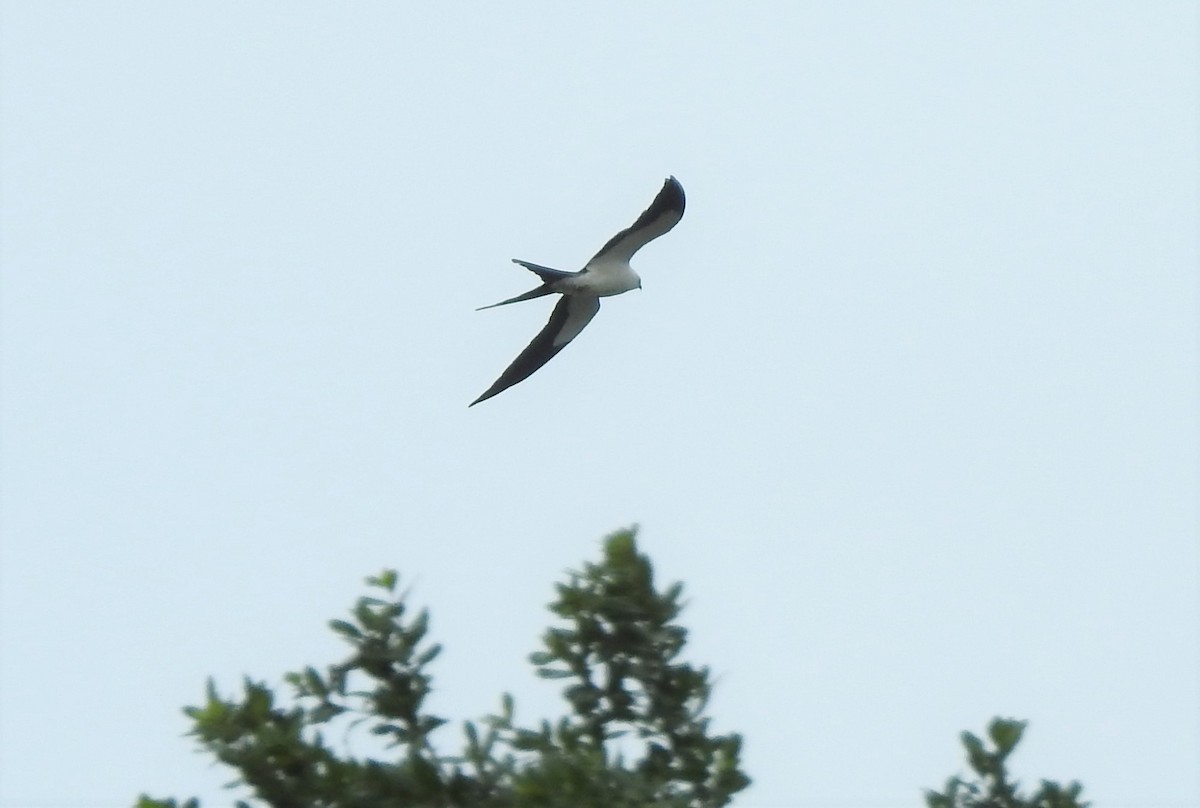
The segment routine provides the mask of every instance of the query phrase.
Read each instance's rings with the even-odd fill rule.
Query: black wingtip
[[[672,191],[672,196],[673,206],[683,212],[686,205],[686,198],[682,184],[677,179],[674,175],[670,175],[664,183],[663,192],[669,189]]]
[[[631,229],[636,229],[653,221],[669,211],[676,211],[681,218],[686,208],[686,197],[681,183],[672,175],[665,180],[662,188],[650,205],[637,220]]]
[[[507,388],[495,389],[497,385],[494,385],[486,391],[468,405],[468,409],[476,405],[495,396]]]

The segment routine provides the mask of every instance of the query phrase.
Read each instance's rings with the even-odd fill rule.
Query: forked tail
[[[480,307],[476,311],[488,309],[500,306],[532,299],[550,294],[554,291],[548,282],[537,288],[512,298],[504,300],[498,303]]]
[[[518,259],[512,259],[514,263],[520,265],[536,274],[546,283],[550,283],[563,278],[578,274],[579,273],[560,270],[547,267]]]
[[[578,273],[555,269],[513,258],[513,262],[522,266],[538,275],[543,280],[543,285],[533,290],[503,301],[476,309],[478,311],[532,299],[556,292],[552,287],[555,282]]]

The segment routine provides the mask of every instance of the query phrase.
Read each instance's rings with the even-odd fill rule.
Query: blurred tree
[[[1065,787],[1053,781],[1042,780],[1039,789],[1030,796],[1021,796],[1018,792],[1019,782],[1010,780],[1005,763],[1019,742],[1027,725],[1024,721],[994,718],[987,731],[994,748],[988,749],[981,739],[969,732],[964,732],[961,738],[967,754],[968,763],[979,778],[971,783],[954,776],[948,780],[944,792],[926,791],[927,808],[1086,808],[1090,803],[1078,801],[1083,787],[1076,781]]]
[[[238,808],[261,804],[277,808],[405,808],[416,806],[499,808],[717,808],[750,783],[740,768],[740,735],[711,735],[704,712],[710,692],[708,670],[677,661],[686,641],[686,630],[673,622],[680,612],[681,583],[657,591],[649,558],[638,552],[633,529],[608,536],[601,561],[569,575],[549,609],[561,620],[543,634],[543,649],[529,656],[541,678],[564,680],[568,715],[532,729],[515,725],[512,697],[502,695],[500,713],[463,725],[464,748],[457,757],[438,752],[429,739],[447,721],[422,710],[433,680],[427,670],[441,646],[426,643],[428,612],[410,617],[396,572],[387,571],[366,581],[382,597],[360,597],[349,620],[332,620],[329,626],[353,648],[349,658],[321,672],[311,667],[285,677],[294,694],[287,707],[265,683],[245,679],[241,698],[224,699],[210,680],[204,706],[186,708],[194,735],[208,752],[240,774],[234,784],[251,789],[253,802],[237,801]],[[927,808],[1086,808],[1079,785],[1043,781],[1035,794],[1021,797],[1004,764],[1025,730],[1025,722],[996,718],[987,729],[992,748],[969,732],[961,737],[977,781],[950,778],[944,792],[926,791]],[[337,724],[365,730],[396,751],[385,760],[341,757],[326,745],[321,730]],[[199,808],[198,801],[140,797],[137,808]]]
[[[657,591],[649,559],[637,550],[634,529],[607,538],[600,563],[587,565],[557,587],[557,599],[549,608],[561,621],[543,634],[543,649],[530,656],[539,676],[563,681],[570,712],[555,723],[526,728],[515,725],[513,699],[504,694],[499,713],[463,726],[465,746],[460,756],[446,756],[431,744],[431,735],[447,721],[422,709],[432,681],[427,669],[441,648],[424,642],[429,620],[425,610],[410,617],[394,571],[367,580],[380,597],[360,597],[349,620],[334,620],[329,625],[353,648],[349,658],[321,672],[312,667],[285,677],[294,694],[289,707],[264,683],[245,679],[241,698],[223,698],[210,679],[205,704],[184,710],[194,724],[191,732],[208,752],[240,774],[235,784],[251,789],[256,803],[281,808],[383,808],[394,806],[562,807],[717,808],[750,783],[738,764],[742,739],[737,734],[713,735],[704,712],[710,692],[708,669],[679,662],[687,631],[674,622],[680,611],[681,584]],[[385,760],[341,757],[327,746],[321,731],[339,721],[382,738],[396,753]],[[138,808],[198,808],[198,801],[157,800],[142,796]]]

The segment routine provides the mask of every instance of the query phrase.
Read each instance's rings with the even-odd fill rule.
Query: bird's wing
[[[635,253],[652,240],[668,232],[681,220],[685,207],[685,196],[681,184],[672,176],[666,180],[663,187],[651,204],[639,217],[631,227],[619,233],[607,242],[588,264],[603,258],[628,262]]]
[[[493,384],[490,388],[474,401],[471,406],[494,396],[527,378],[543,366],[579,334],[599,311],[600,301],[598,297],[582,295],[563,295],[554,310],[546,326],[516,358]]]

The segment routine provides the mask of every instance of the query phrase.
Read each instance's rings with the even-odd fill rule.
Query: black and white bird
[[[473,402],[470,407],[494,396],[527,378],[544,365],[576,337],[599,311],[601,297],[617,295],[641,287],[641,279],[630,266],[631,257],[647,243],[671,230],[682,218],[685,207],[685,195],[681,184],[672,176],[667,179],[658,195],[632,226],[610,239],[581,271],[573,272],[550,268],[517,259],[513,261],[538,275],[544,283],[534,290],[477,310],[487,309],[557,293],[562,295],[547,324],[489,388]]]

